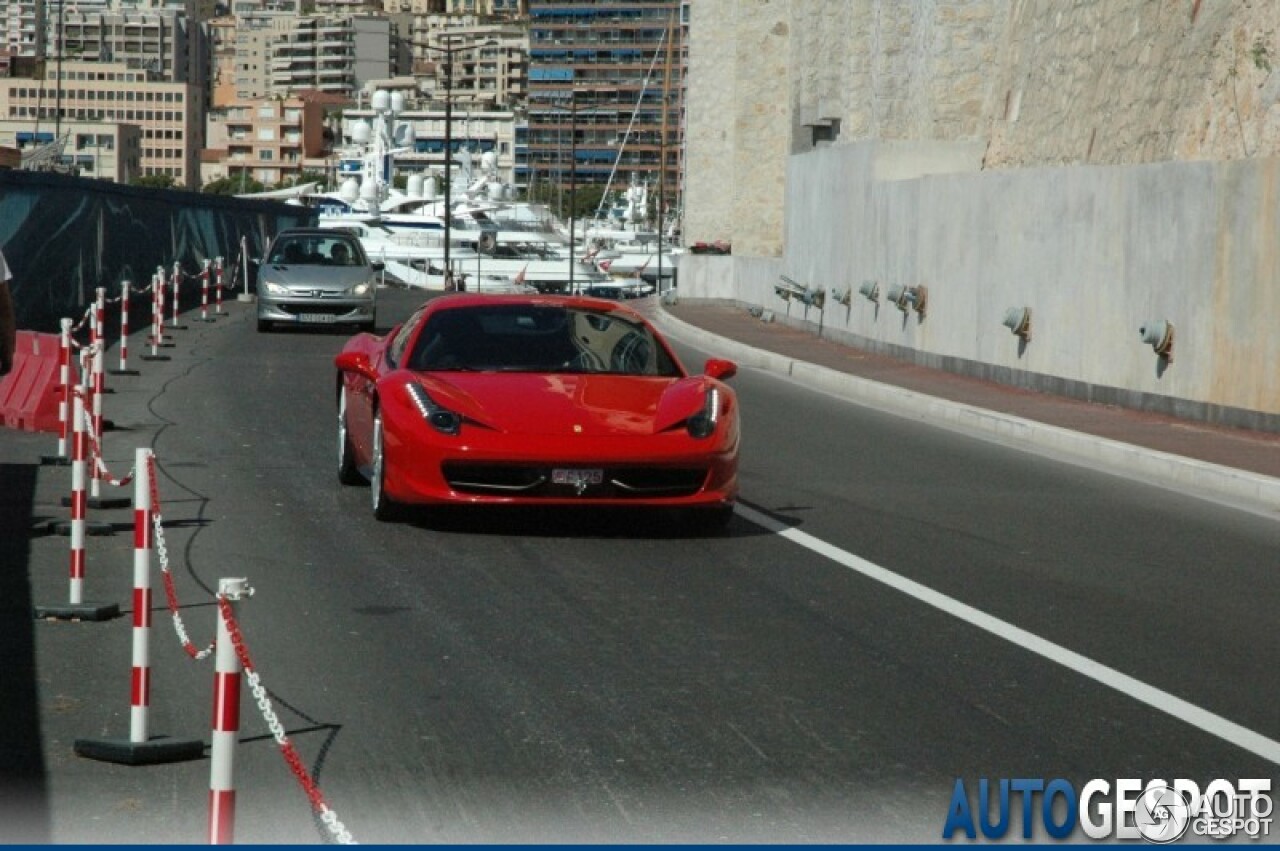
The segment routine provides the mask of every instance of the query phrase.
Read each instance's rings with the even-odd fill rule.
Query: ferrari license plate
[[[556,484],[580,486],[603,483],[603,469],[555,468],[552,472],[552,482]]]
[[[303,313],[298,315],[298,319],[301,323],[320,324],[333,324],[336,320],[335,314],[313,313]]]

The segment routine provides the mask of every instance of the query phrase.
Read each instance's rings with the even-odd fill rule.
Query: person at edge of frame
[[[8,374],[13,366],[16,338],[15,312],[9,287],[12,276],[2,250],[0,250],[0,376]]]

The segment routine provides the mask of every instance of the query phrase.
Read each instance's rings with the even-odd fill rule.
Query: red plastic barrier
[[[59,336],[54,334],[44,334],[19,330],[17,336],[13,371],[0,379],[0,426],[39,432],[60,433],[58,407],[60,390],[59,379]]]

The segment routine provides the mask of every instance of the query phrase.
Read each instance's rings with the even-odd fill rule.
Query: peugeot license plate
[[[335,314],[313,313],[303,313],[298,315],[298,320],[302,323],[327,324],[333,324],[336,320]]]
[[[552,470],[552,482],[555,484],[581,486],[592,484],[599,484],[603,482],[603,469],[556,468]]]

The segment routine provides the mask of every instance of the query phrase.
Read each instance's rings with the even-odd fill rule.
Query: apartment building
[[[247,176],[269,186],[296,179],[316,161],[323,158],[328,149],[324,133],[324,108],[321,103],[301,98],[287,98],[237,102],[210,113],[208,125],[209,148],[205,153],[201,176],[202,184],[223,177]]]
[[[525,14],[525,0],[382,0],[382,9],[389,14],[400,12],[406,12],[417,15],[442,14],[461,15],[466,14],[482,16],[490,18],[512,18]]]
[[[42,0],[9,0],[0,4],[0,52],[6,52],[14,56],[33,56],[44,55],[44,39],[46,28],[44,24],[45,4]]]
[[[251,100],[277,96],[290,96],[300,91],[313,89],[348,95],[356,89],[356,31],[352,17],[338,18],[322,15],[299,15],[256,12],[238,17],[233,32],[221,31],[221,50],[230,52],[235,100]],[[225,52],[219,60],[219,68],[225,68],[228,63]]]
[[[682,167],[682,103],[685,60],[681,0],[568,0],[529,0],[528,128],[519,141],[516,172],[519,180],[567,179],[580,185],[611,182],[616,191],[634,178],[648,185],[655,197],[661,190],[673,197],[680,183]]]
[[[90,10],[76,2],[61,12],[61,27],[52,27],[49,34],[50,56],[89,62],[118,62],[155,73],[160,79],[193,84],[203,90],[207,88],[210,71],[210,57],[208,37],[205,27],[183,11],[169,8],[149,8],[105,10]]]
[[[197,188],[199,151],[204,145],[204,92],[194,83],[164,80],[158,72],[121,62],[65,61],[45,63],[43,77],[0,79],[0,118],[26,122],[34,133],[37,128],[68,134],[82,132],[81,124],[130,124],[139,127],[142,147],[139,163],[140,175],[169,175],[179,187]]]
[[[519,24],[487,22],[474,15],[457,16],[434,14],[414,17],[410,37],[410,50],[413,61],[412,74],[420,80],[420,89],[426,97],[442,103],[447,94],[455,105],[471,108],[510,108],[522,102],[527,92],[526,79],[528,68],[528,36],[526,28]]]

